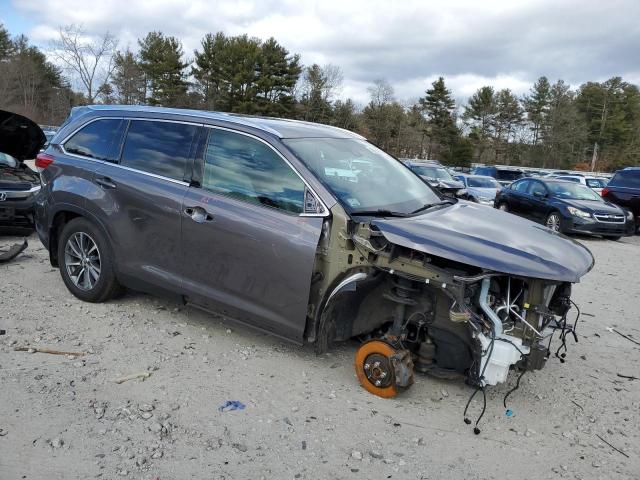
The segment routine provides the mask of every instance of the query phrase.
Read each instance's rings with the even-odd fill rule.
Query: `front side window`
[[[177,180],[184,180],[186,168],[189,160],[192,143],[194,142],[199,127],[195,125],[171,122],[150,121],[142,120],[131,120],[123,149],[121,165],[146,172]]]
[[[528,192],[532,195],[546,195],[547,191],[543,184],[539,182],[535,181],[533,181],[531,186]]]
[[[348,212],[387,210],[400,213],[409,214],[427,205],[441,202],[440,198],[430,187],[408,168],[386,153],[364,140],[348,138],[297,138],[282,140],[292,151],[336,197]],[[369,165],[367,169],[359,168],[362,163]]]
[[[271,148],[263,142],[246,135],[223,130],[211,129],[204,156],[204,165],[202,186],[214,192],[224,194],[248,202],[279,209],[291,213],[302,213],[304,205],[305,184],[292,168]]]
[[[121,119],[100,119],[90,123],[81,129],[65,142],[64,147],[66,152],[105,161],[112,161],[116,160],[118,153],[118,148],[125,122]]]

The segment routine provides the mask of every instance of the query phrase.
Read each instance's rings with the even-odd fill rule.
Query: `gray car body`
[[[468,181],[468,177],[476,177],[490,179],[495,181],[495,178],[482,175],[468,175],[458,174],[453,177],[462,182],[468,193],[469,198],[480,203],[493,206],[493,202],[497,193],[500,188],[482,188],[469,186]]]
[[[363,138],[355,134],[338,128],[303,122],[218,113],[160,108],[104,106],[79,108],[60,129],[45,152],[56,160],[42,172],[42,188],[37,198],[36,214],[38,235],[50,253],[52,264],[56,265],[56,224],[67,215],[81,215],[102,229],[113,251],[118,279],[127,286],[154,293],[174,295],[202,308],[227,314],[235,319],[296,342],[304,341],[314,264],[323,231],[331,229],[330,216],[339,217],[345,213],[331,193],[287,147],[281,140],[289,138]],[[140,119],[192,123],[205,128],[226,129],[253,137],[267,144],[289,163],[324,207],[323,213],[291,215],[214,193],[190,184],[189,179],[178,181],[128,168],[111,162],[100,161],[65,152],[63,144],[71,135],[90,122],[100,118]],[[509,260],[492,258],[505,242],[496,222],[510,228],[513,222],[509,214],[497,212],[490,230],[479,225],[469,234],[459,231],[461,218],[439,211],[438,239],[429,241],[434,228],[427,219],[435,214],[424,213],[422,222],[399,219],[393,222],[379,221],[378,226],[385,234],[406,237],[396,240],[428,252],[434,242],[439,244],[436,254],[448,259],[512,274],[574,282],[591,268],[593,260],[588,251],[568,240],[559,238],[547,245],[537,245],[532,249],[528,223],[512,231],[510,239]],[[565,248],[576,259],[570,266],[547,263],[545,269],[526,269],[520,260],[525,259],[533,264],[552,255],[561,257]],[[184,212],[187,207],[201,207],[216,219],[210,223],[196,223]],[[494,245],[491,251],[473,252],[482,243]],[[459,251],[455,237],[470,247],[468,251]],[[469,237],[483,234],[490,236],[468,244]],[[440,243],[440,234],[444,239],[449,228],[450,241]]]

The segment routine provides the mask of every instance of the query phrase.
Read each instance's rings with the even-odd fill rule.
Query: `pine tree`
[[[434,153],[436,144],[441,157],[451,156],[451,150],[457,139],[460,134],[456,124],[454,113],[455,111],[455,102],[450,91],[446,88],[443,77],[440,77],[432,83],[432,88],[426,90],[424,97],[420,98],[419,102],[427,119],[428,126],[431,134],[427,154],[428,158],[432,158]]]
[[[528,119],[531,124],[531,129],[533,136],[532,143],[534,146],[538,144],[540,138],[544,136],[551,99],[551,87],[549,81],[545,76],[541,76],[532,87],[530,96],[524,96],[523,103],[524,109],[527,114]]]
[[[482,160],[484,154],[491,145],[493,120],[496,113],[495,95],[493,87],[485,86],[478,89],[469,99],[462,116],[464,122],[471,130],[469,137],[475,144],[475,156],[476,160]]]
[[[188,85],[184,70],[189,65],[182,60],[183,52],[181,42],[174,37],[165,37],[162,32],[150,32],[143,40],[139,40],[140,52],[140,60],[139,64],[146,76],[148,87],[148,95],[147,100],[151,105],[174,106],[180,106],[185,100]]]
[[[132,105],[145,103],[146,97],[146,89],[145,74],[138,62],[135,55],[128,49],[123,52],[117,52],[114,58],[115,66],[112,78],[113,92],[117,102],[123,104]]]

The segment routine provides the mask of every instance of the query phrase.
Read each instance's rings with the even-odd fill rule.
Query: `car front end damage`
[[[564,269],[552,259],[542,260],[524,247],[494,244],[489,249],[475,248],[477,255],[474,260],[463,261],[464,254],[455,254],[456,244],[461,253],[474,244],[483,245],[491,244],[491,234],[486,232],[485,238],[462,238],[452,225],[466,217],[478,216],[479,205],[460,203],[436,212],[413,219],[369,219],[358,221],[349,218],[339,206],[332,208],[332,217],[326,221],[317,255],[306,338],[315,344],[318,352],[326,351],[333,342],[355,337],[364,341],[356,355],[355,368],[361,384],[370,392],[383,397],[391,397],[412,384],[414,371],[448,379],[463,379],[478,389],[505,382],[511,369],[534,370],[543,368],[548,357],[553,331],[560,329],[563,338],[572,329],[567,323],[567,313],[571,306],[571,285],[593,266],[593,258],[586,248],[561,236],[549,236],[552,247],[565,246],[565,251],[555,252],[557,257],[565,256]],[[549,235],[530,222],[518,220],[535,235]],[[411,229],[420,229],[425,232],[422,243],[411,236]],[[424,228],[431,222],[442,224],[445,217],[449,223],[440,230]],[[438,238],[448,231],[448,245],[439,244]],[[491,259],[491,248],[500,255],[503,259]],[[528,262],[539,267],[526,274]],[[467,223],[469,231],[473,232],[474,225]],[[504,270],[487,268],[491,264]]]

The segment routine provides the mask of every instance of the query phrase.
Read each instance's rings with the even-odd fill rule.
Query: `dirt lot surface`
[[[461,415],[471,390],[467,385],[420,376],[409,391],[390,401],[367,394],[357,383],[352,365],[355,344],[347,344],[320,358],[309,348],[289,344],[197,310],[138,293],[104,304],[84,304],[67,292],[58,272],[49,265],[47,253],[36,238],[31,236],[29,249],[16,260],[0,267],[0,325],[8,334],[0,338],[0,479],[257,479],[343,479],[360,478],[501,479],[505,478],[636,479],[640,477],[640,381],[618,376],[640,377],[640,346],[607,328],[611,327],[640,342],[640,236],[619,241],[581,240],[593,251],[597,265],[574,290],[574,299],[583,309],[577,345],[570,339],[566,364],[553,357],[543,371],[525,374],[519,390],[508,399],[513,416],[507,416],[501,400],[517,379],[489,390],[487,412],[476,437]],[[88,353],[78,358],[13,350],[22,345]],[[114,383],[115,377],[149,371],[149,378]],[[218,408],[229,400],[239,400],[246,409],[222,412]],[[475,419],[482,406],[478,397],[472,404],[470,416]],[[0,247],[13,239],[0,237]]]

